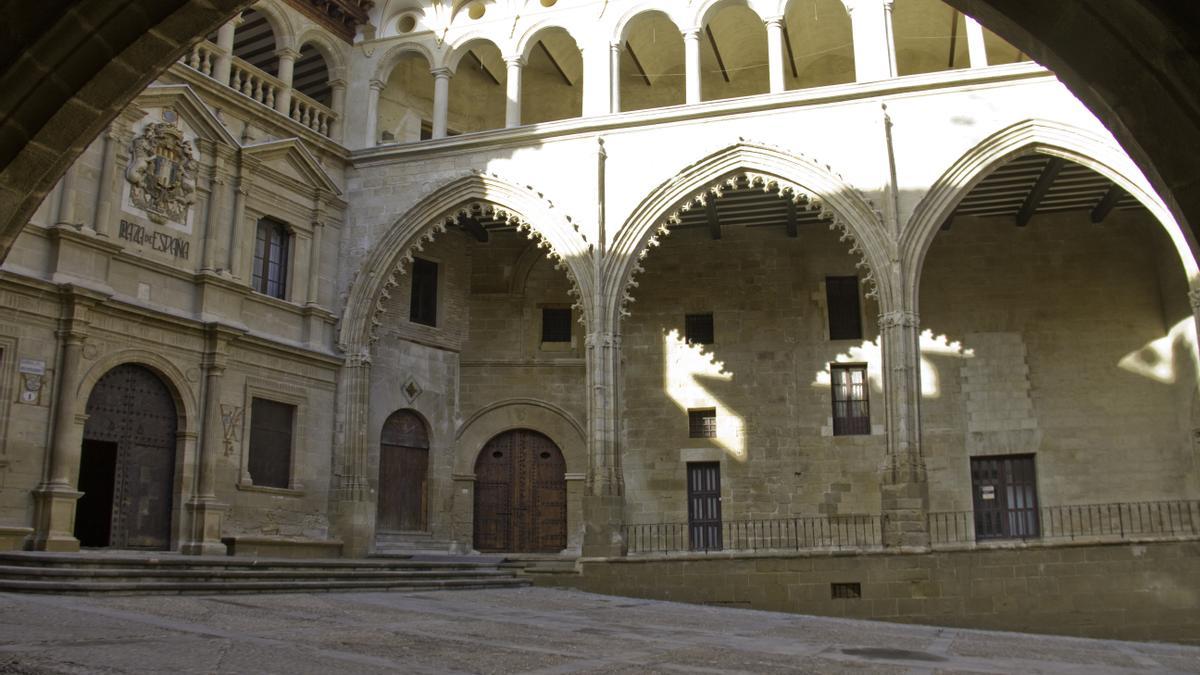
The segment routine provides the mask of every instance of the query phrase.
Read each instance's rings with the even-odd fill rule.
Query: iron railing
[[[879,548],[882,544],[882,517],[877,515],[839,515],[839,516],[746,520],[706,524],[671,523],[631,524],[623,527],[628,553],[646,553],[786,550]]]
[[[1157,501],[1050,506],[1037,508],[1037,522],[1031,522],[1028,513],[1009,513],[1021,522],[1007,523],[1005,514],[1001,512],[1000,523],[980,521],[980,514],[972,511],[932,512],[928,514],[930,540],[933,545],[971,543],[978,541],[1003,540],[1052,540],[1097,539],[1121,540],[1125,539],[1200,535],[1200,501],[1190,500]]]

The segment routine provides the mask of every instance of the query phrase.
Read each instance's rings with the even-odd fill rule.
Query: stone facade
[[[112,366],[141,363],[170,386],[180,417],[170,549],[221,552],[221,538],[340,543],[351,557],[383,549],[375,527],[383,457],[382,429],[395,411],[413,410],[427,427],[426,530],[399,535],[456,551],[474,548],[476,460],[496,436],[522,428],[547,436],[563,454],[567,554],[620,557],[631,525],[688,522],[687,463],[719,462],[724,520],[868,518],[879,524],[874,546],[928,550],[930,513],[970,520],[972,457],[1034,455],[1039,505],[1200,500],[1195,408],[1194,244],[1101,124],[1044,69],[1016,57],[971,22],[968,57],[939,72],[905,34],[946,7],[930,2],[895,19],[897,54],[888,54],[889,2],[582,3],[517,16],[495,3],[477,20],[461,12],[376,9],[375,32],[345,45],[282,2],[259,3],[283,62],[315,44],[324,60],[332,93],[328,106],[306,98],[284,69],[262,74],[234,56],[237,21],[198,45],[140,96],[78,161],[34,217],[4,262],[0,328],[0,533],[15,545],[71,550],[85,407],[92,387]],[[961,199],[994,171],[1030,154],[1052,156],[1086,168],[1141,204],[1091,224],[1087,209],[1039,212],[1021,229],[1009,217],[951,217]],[[286,485],[255,485],[249,474],[255,398],[295,407]],[[819,9],[854,41],[790,74],[776,40],[803,5]],[[865,434],[836,435],[830,394],[833,364],[864,365],[869,413]],[[257,225],[263,218],[284,225],[288,254],[281,298],[256,287]],[[858,276],[862,338],[830,340],[826,277]],[[434,326],[411,320],[415,259],[438,265]],[[752,49],[729,48],[730,84],[696,43],[704,26],[745,36]],[[696,215],[741,199],[753,211],[790,203],[769,222],[714,223]],[[683,334],[685,314],[713,314],[715,342],[689,345]],[[544,309],[570,309],[570,339],[542,341]],[[689,437],[688,409],[713,408],[716,437]],[[680,31],[652,48],[653,20]],[[639,84],[628,45],[640,47],[646,85]]]

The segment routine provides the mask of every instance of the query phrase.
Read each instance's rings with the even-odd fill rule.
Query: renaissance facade
[[[133,102],[66,175],[17,241],[0,271],[0,534],[9,547],[70,552],[85,547],[348,556],[414,550],[550,553],[604,561],[748,551],[921,551],[1198,534],[1200,487],[1195,321],[1196,245],[1101,124],[1046,70],[937,0],[848,0],[376,3],[332,19],[307,4],[265,0],[202,41]]]

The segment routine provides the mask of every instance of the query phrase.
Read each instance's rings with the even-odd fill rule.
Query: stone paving
[[[105,597],[36,596],[0,594],[0,673],[681,673],[781,673],[897,672],[1057,673],[1200,672],[1200,648],[902,625],[631,599],[552,589],[528,588],[455,592]]]

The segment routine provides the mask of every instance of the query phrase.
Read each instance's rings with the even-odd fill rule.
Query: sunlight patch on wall
[[[745,434],[745,423],[742,417],[725,405],[704,385],[706,381],[732,382],[733,374],[725,370],[724,362],[716,360],[715,354],[705,351],[704,346],[688,343],[675,328],[664,335],[664,391],[683,410],[698,408],[714,408],[716,412],[717,433],[715,438],[705,439],[713,442],[737,461],[746,461]]]
[[[973,350],[963,347],[960,341],[952,341],[945,335],[934,335],[932,330],[926,329],[920,336],[920,360],[922,396],[928,398],[937,398],[941,393],[939,372],[934,364],[926,357],[930,355],[970,358],[974,356]],[[882,363],[880,342],[878,338],[874,341],[866,341],[836,356],[831,363],[867,363],[867,374],[873,390],[882,391]],[[826,365],[825,369],[817,372],[812,385],[828,387],[831,381],[831,365]]]
[[[1180,350],[1185,350],[1193,362],[1194,372],[1200,373],[1200,358],[1197,354],[1195,321],[1193,317],[1188,316],[1173,326],[1166,335],[1150,342],[1120,359],[1117,365],[1122,369],[1165,384],[1174,384],[1179,376],[1176,357]]]

